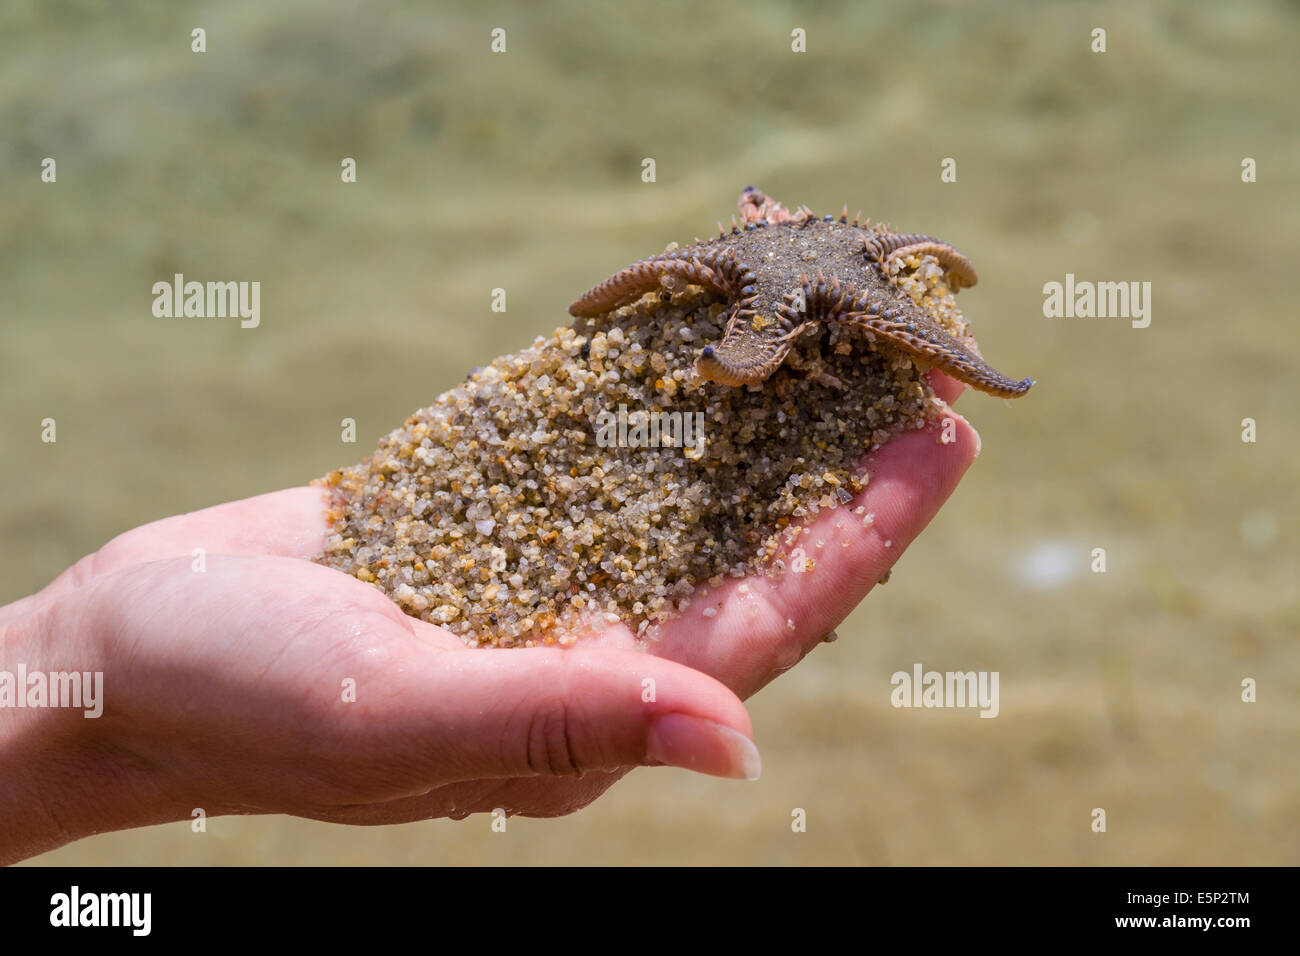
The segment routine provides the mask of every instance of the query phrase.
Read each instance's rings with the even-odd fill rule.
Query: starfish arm
[[[894,251],[913,244],[929,242],[942,242],[934,237],[923,234],[905,234],[890,232],[870,234],[864,239],[865,244],[864,255],[869,259],[881,262]]]
[[[744,300],[735,308],[727,326],[723,340],[717,347],[708,346],[703,349],[696,363],[697,373],[706,380],[729,386],[757,384],[771,376],[784,362],[794,338],[806,324],[806,317],[799,313],[798,294],[790,293],[776,307],[776,319],[764,317],[747,305],[750,300]]]
[[[738,309],[748,309],[757,296],[757,278],[748,264],[740,261],[731,250],[714,249],[701,253],[694,250],[678,250],[665,254],[665,258],[689,258],[697,262],[711,272],[716,280],[712,285],[731,298]]]
[[[999,397],[1019,397],[1036,383],[1030,379],[1012,380],[987,364],[978,353],[942,328],[909,303],[874,299],[868,294],[855,294],[855,290],[846,295],[837,286],[830,288],[821,281],[817,284],[805,283],[805,294],[809,303],[809,314],[823,321],[838,321],[855,324],[888,345],[906,353],[925,365],[937,368],[948,375],[976,389]]]
[[[889,234],[873,236],[865,242],[864,254],[867,258],[875,261],[887,276],[890,262],[913,255],[932,254],[945,270],[954,289],[974,286],[978,280],[978,276],[971,262],[952,246],[936,238],[922,234]]]
[[[742,192],[737,202],[742,222],[749,224],[765,223],[772,224],[790,221],[796,218],[783,204],[769,197],[761,191],[752,186],[747,186]]]
[[[842,320],[855,322],[874,335],[926,364],[939,369],[951,377],[989,394],[1001,397],[1017,397],[1028,391],[1035,383],[1031,378],[1014,381],[990,366],[979,356],[942,329],[917,325],[904,319],[887,319],[862,313],[844,315]]]
[[[597,316],[637,300],[646,293],[663,287],[665,278],[676,279],[682,283],[708,286],[726,294],[731,293],[727,276],[721,275],[698,257],[686,258],[668,255],[643,260],[627,267],[586,292],[569,306],[569,313],[577,318]]]
[[[717,347],[705,346],[696,362],[696,371],[703,379],[734,387],[744,385],[758,384],[770,376],[783,362],[790,347],[788,343],[769,348],[764,342],[750,338],[741,338]]]

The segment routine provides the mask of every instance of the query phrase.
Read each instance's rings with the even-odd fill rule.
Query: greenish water
[[[729,220],[739,188],[751,182],[790,205],[853,211],[950,240],[977,264],[981,283],[958,299],[994,365],[1040,382],[1016,403],[968,393],[959,406],[983,434],[983,456],[930,528],[830,644],[750,702],[766,773],[754,786],[642,770],[572,819],[512,822],[504,839],[478,819],[363,830],[278,818],[214,820],[202,837],[183,824],[93,838],[41,858],[41,862],[347,862],[1298,863],[1300,696],[1294,372],[1300,355],[1293,288],[1300,175],[1293,96],[1300,22],[1295,3],[1003,4],[992,10],[955,4],[503,5],[305,3],[131,4],[105,15],[96,3],[10,3],[0,14],[0,446],[4,463],[2,600],[27,594],[115,534],[156,517],[298,483],[360,458],[385,433],[483,361],[563,324],[570,299],[624,264]],[[1002,714],[891,709],[888,675],[920,661],[928,668],[1001,672]],[[261,321],[154,318],[152,284],[174,275],[261,282]],[[1043,283],[1078,279],[1151,282],[1152,323],[1043,317]],[[1091,834],[1089,812],[1105,806],[1111,832]],[[1259,680],[1259,703],[1240,703],[1242,678]],[[808,833],[790,833],[791,808],[809,811]],[[339,443],[342,418],[357,419],[357,445]],[[1107,574],[1087,570],[1094,547],[1107,548]],[[340,183],[342,157],[357,159],[358,182]],[[1092,28],[1107,29],[1107,53],[1089,52]],[[492,28],[507,30],[507,53],[489,52]],[[189,52],[193,27],[207,30],[207,53]],[[45,156],[57,159],[57,184],[39,181]],[[39,441],[45,417],[58,421],[58,443]],[[490,311],[492,289],[508,290],[508,312]],[[1243,157],[1258,161],[1258,182],[1241,182]],[[792,29],[806,30],[807,54],[790,52]],[[1258,442],[1240,441],[1245,417],[1258,422]],[[943,158],[956,159],[957,182],[940,181]],[[641,181],[643,159],[655,159],[656,182]]]

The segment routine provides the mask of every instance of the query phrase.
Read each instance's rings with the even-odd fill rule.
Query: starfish
[[[729,234],[720,224],[717,238],[670,250],[630,265],[580,296],[568,309],[576,317],[597,316],[635,301],[650,291],[675,292],[690,284],[713,288],[730,300],[730,312],[722,342],[702,348],[695,367],[700,377],[728,386],[760,384],[782,365],[797,335],[831,322],[853,323],[866,331],[875,342],[897,349],[975,388],[996,396],[1017,397],[1035,384],[1032,379],[1012,380],[987,364],[970,338],[963,340],[948,331],[889,280],[895,262],[916,255],[930,255],[943,268],[947,285],[954,291],[976,284],[977,274],[968,259],[945,242],[927,235],[897,233],[848,219],[846,206],[837,220],[829,215],[819,218],[804,206],[793,212],[750,185],[742,192],[738,203],[743,226],[734,220]]]

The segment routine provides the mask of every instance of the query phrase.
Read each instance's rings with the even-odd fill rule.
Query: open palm
[[[45,634],[63,635],[64,667],[104,671],[104,713],[76,748],[94,771],[128,779],[135,808],[126,825],[188,818],[196,807],[210,814],[280,812],[345,823],[388,823],[493,810],[544,816],[568,813],[590,803],[633,766],[665,763],[728,776],[757,776],[757,755],[742,700],[798,661],[850,612],[933,516],[979,451],[975,432],[953,412],[953,441],[941,442],[935,430],[902,434],[869,457],[869,486],[849,506],[820,514],[806,540],[823,541],[814,573],[732,580],[695,600],[645,652],[621,623],[570,648],[468,649],[456,635],[406,615],[374,587],[305,559],[319,554],[326,531],[322,491],[298,487],[170,518],[125,533],[70,569],[42,592],[0,610],[0,626],[34,648]],[[938,394],[953,401],[961,386],[935,375]],[[854,511],[859,505],[876,517],[868,528]]]

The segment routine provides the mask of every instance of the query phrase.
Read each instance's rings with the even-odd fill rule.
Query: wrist
[[[68,615],[58,600],[28,603],[22,614],[4,618],[0,628],[0,863],[8,864],[44,852],[94,833],[180,818],[179,806],[170,811],[156,770],[113,744],[112,687],[107,687],[94,636],[84,633],[83,614]]]

